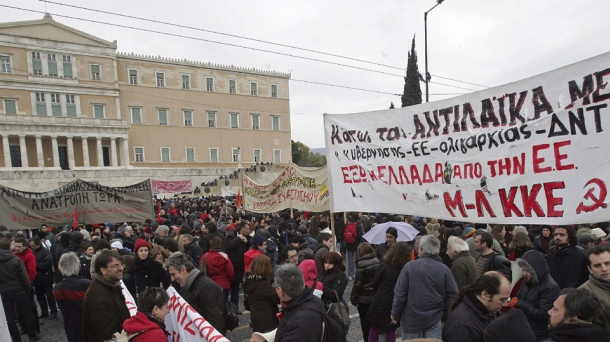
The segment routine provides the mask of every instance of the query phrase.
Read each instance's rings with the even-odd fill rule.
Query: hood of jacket
[[[535,250],[530,250],[524,254],[521,258],[517,259],[518,265],[522,267],[526,271],[530,273],[532,277],[530,284],[535,286],[547,277],[549,273],[549,269],[548,264],[545,259],[543,254],[539,251]]]
[[[310,259],[306,259],[301,262],[298,266],[298,267],[302,272],[304,276],[304,280],[307,284],[308,281],[313,281],[317,278],[318,274],[317,270],[317,266],[314,260]]]
[[[165,324],[151,315],[146,314],[142,312],[138,311],[135,315],[128,319],[124,321],[123,325],[123,329],[129,334],[134,334],[139,332],[144,331],[155,329],[161,329],[165,330]]]
[[[6,262],[16,257],[10,250],[6,250],[2,249],[1,251],[0,249],[0,262]]]

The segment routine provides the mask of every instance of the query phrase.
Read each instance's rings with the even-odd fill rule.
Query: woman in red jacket
[[[207,276],[222,288],[224,293],[225,301],[227,301],[230,293],[231,285],[234,279],[234,269],[231,261],[227,254],[221,251],[222,245],[222,241],[220,237],[216,236],[210,241],[210,250],[202,256],[199,262],[199,266],[201,271],[207,274]]]
[[[124,321],[123,328],[128,335],[133,336],[129,341],[136,342],[166,342],[170,341],[169,334],[165,329],[165,315],[169,312],[168,305],[169,297],[164,289],[160,287],[148,287],[138,296],[138,312],[130,318]]]

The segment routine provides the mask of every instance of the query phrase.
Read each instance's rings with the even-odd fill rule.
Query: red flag
[[[239,188],[238,191],[236,201],[236,206],[242,206],[242,197],[240,193],[240,192]]]
[[[73,228],[76,228],[78,225],[78,207],[75,207],[75,210],[73,216]]]

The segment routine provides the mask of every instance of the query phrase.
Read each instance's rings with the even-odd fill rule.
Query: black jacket
[[[394,329],[398,326],[391,325],[391,312],[394,295],[394,288],[402,269],[397,269],[383,262],[382,261],[376,270],[372,286],[375,294],[374,295],[373,301],[370,306],[366,317],[370,322],[372,326],[378,327],[382,332],[389,329]]]
[[[592,342],[610,342],[610,332],[596,325],[592,324],[567,323],[561,325],[552,331],[550,333],[550,341],[561,342],[579,342],[583,341]]]
[[[280,300],[275,289],[268,278],[256,275],[247,272],[245,278],[243,286],[244,294],[247,296],[250,309],[251,325],[254,332],[267,332],[277,328],[279,322],[276,316],[278,312],[278,306]]]
[[[33,250],[33,253],[36,259],[36,268],[37,274],[33,282],[34,286],[53,286],[53,258],[51,252],[46,248],[42,246],[36,250]]]
[[[77,276],[71,276],[64,279],[54,287],[54,296],[61,311],[68,342],[78,342],[82,341],[82,326],[83,300],[88,289],[91,284],[91,280],[82,278]]]
[[[337,302],[337,295],[340,302],[342,300],[345,289],[347,285],[348,281],[346,274],[340,270],[335,273],[329,273],[325,271],[320,275],[318,276],[318,280],[323,283],[323,292],[322,299],[324,303]]]
[[[244,253],[249,249],[249,243],[242,241],[237,235],[236,229],[231,230],[227,235],[225,245],[225,251],[228,255],[233,265],[234,269],[235,276],[234,281],[241,281],[244,275]]]
[[[493,255],[487,260],[483,273],[490,271],[497,271],[503,274],[507,278],[509,282],[512,281],[512,270],[510,261],[499,252],[497,251],[493,251]]]
[[[549,274],[549,269],[542,253],[538,251],[532,250],[525,253],[517,262],[523,269],[531,274],[531,280],[523,282],[517,294],[518,301],[515,307],[524,312],[533,331],[537,340],[548,337],[548,312],[559,295],[560,290],[558,286]]]
[[[194,278],[187,289],[187,284],[179,292],[185,300],[206,320],[217,330],[224,336],[226,333],[224,315],[225,305],[223,291],[215,282],[196,269],[194,269],[190,272],[195,272]]]
[[[284,303],[286,306],[282,311],[282,318],[278,326],[275,337],[275,342],[300,342],[321,341],[323,330],[322,326],[324,309],[323,304],[320,299],[311,294],[311,289],[305,287],[299,296]]]
[[[372,302],[375,291],[373,284],[376,270],[380,262],[375,253],[366,254],[359,259],[356,264],[356,269],[355,278],[350,297],[350,300],[353,305],[357,305],[359,303],[364,303],[368,304]]]
[[[462,301],[449,315],[442,331],[442,340],[445,342],[484,342],[484,330],[492,321],[495,317],[487,309],[477,298],[473,292],[468,292],[464,297]]]
[[[193,260],[197,261],[196,262],[195,266],[198,266],[199,261],[201,258],[203,254],[202,248],[201,248],[196,240],[192,240],[188,245],[184,245],[184,253],[188,256],[190,256]]]
[[[163,286],[166,290],[170,284],[170,277],[166,270],[164,269],[162,264],[150,258],[143,260],[137,260],[134,265],[132,273],[128,280],[124,280],[127,287],[134,299],[137,299],[137,294],[143,291],[147,286],[158,287]]]
[[[0,292],[5,291],[23,290],[27,292],[30,290],[30,283],[24,263],[9,250],[0,250]]]
[[[588,280],[589,273],[587,269],[585,254],[574,246],[570,246],[559,251],[556,247],[549,250],[546,256],[546,260],[548,264],[550,273],[553,278],[561,289],[566,288],[576,288],[578,287]]]
[[[117,239],[121,240],[122,244],[124,248],[128,248],[130,251],[134,252],[133,250],[135,242],[132,238],[129,238],[123,235],[124,234],[119,234],[117,233],[114,238]]]
[[[203,254],[207,253],[210,249],[210,243],[213,238],[217,236],[223,241],[223,245],[224,245],[225,239],[225,235],[219,232],[209,232],[200,238],[199,243],[202,250]]]
[[[81,268],[79,273],[81,277],[91,280],[91,264],[92,258],[83,253],[79,258],[80,264],[81,264]]]

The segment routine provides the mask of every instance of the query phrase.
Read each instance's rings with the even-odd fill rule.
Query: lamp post
[[[445,0],[437,0],[437,4],[430,9],[424,13],[425,31],[425,75],[426,97],[426,102],[429,102],[429,88],[428,86],[430,78],[428,71],[428,64],[427,43],[427,16],[429,12],[430,12],[444,1]]]

